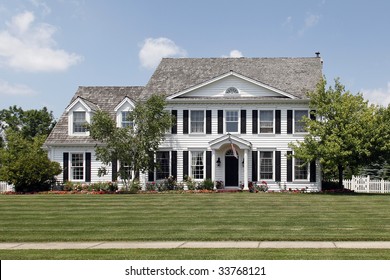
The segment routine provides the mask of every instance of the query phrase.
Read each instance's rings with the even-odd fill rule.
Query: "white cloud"
[[[51,9],[44,1],[40,0],[30,0],[30,1],[35,7],[40,8],[42,9],[42,13],[43,15],[47,15],[51,13]]]
[[[231,51],[230,51],[229,55],[224,55],[221,57],[226,58],[238,58],[243,57],[243,55],[241,51],[237,50],[233,50]]]
[[[376,89],[365,89],[361,90],[362,93],[365,99],[366,99],[371,103],[379,105],[388,106],[390,103],[390,82],[388,82],[387,85],[387,89],[380,88]]]
[[[12,85],[10,84],[6,81],[0,79],[0,96],[30,96],[35,94],[35,91],[25,85],[17,84]]]
[[[35,15],[31,12],[27,11],[13,17],[11,21],[6,23],[7,28],[0,31],[0,65],[4,65],[13,69],[31,72],[63,71],[80,62],[84,58],[74,53],[69,53],[65,50],[56,48],[56,43],[53,36],[57,30],[54,26],[46,23],[35,23]]]
[[[304,24],[303,28],[297,33],[301,36],[303,36],[306,31],[316,26],[319,22],[321,17],[318,15],[308,13],[304,21]]]
[[[234,58],[238,58],[243,57],[243,55],[241,51],[237,50],[232,50],[230,53],[229,57]]]
[[[187,57],[187,52],[183,49],[176,45],[175,42],[167,38],[159,37],[161,38],[147,38],[142,45],[139,53],[139,57],[142,67],[150,69],[154,69],[158,65],[162,58],[167,57]]]

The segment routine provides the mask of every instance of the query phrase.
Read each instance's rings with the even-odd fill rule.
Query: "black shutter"
[[[281,182],[281,151],[276,151],[275,156],[275,181],[277,182]]]
[[[63,182],[65,182],[69,180],[69,153],[65,152],[63,154]]]
[[[117,181],[118,173],[118,164],[117,159],[113,159],[111,165],[112,163],[112,180],[113,182]]]
[[[210,110],[206,110],[206,134],[211,134],[212,132],[212,111]]]
[[[310,182],[316,182],[316,164],[315,160],[313,161],[311,161],[310,164]]]
[[[252,134],[257,134],[258,132],[258,110],[252,110]]]
[[[149,159],[150,163],[149,163],[148,180],[149,182],[153,182],[155,180],[154,175],[154,155],[153,153],[149,153]]]
[[[293,111],[291,110],[287,110],[287,132],[288,134],[292,134],[293,128]]]
[[[183,110],[183,134],[188,134],[189,132],[188,127],[189,115],[189,111],[187,110]]]
[[[275,133],[277,134],[281,134],[281,110],[276,110],[275,113],[275,123],[276,121],[275,128]]]
[[[86,160],[85,175],[85,182],[91,182],[91,153],[85,153]]]
[[[241,110],[241,134],[246,134],[246,110]]]
[[[171,174],[174,179],[177,179],[177,151],[172,151],[171,154]]]
[[[173,134],[177,134],[177,110],[172,110],[172,113],[174,124],[171,129],[171,133]]]
[[[206,151],[206,179],[211,179],[211,174],[212,172],[211,173],[212,161],[211,163],[212,156],[212,152],[210,151]]]
[[[218,134],[223,134],[223,110],[218,110]]]
[[[310,119],[312,120],[316,120],[316,110],[311,110],[310,113]]]
[[[189,159],[189,152],[187,151],[183,151],[183,178],[184,180],[187,175],[188,177],[189,171],[188,161]]]
[[[258,163],[258,152],[256,151],[252,151],[252,181],[256,181],[258,180],[257,171],[258,167],[257,169]]]
[[[293,152],[289,151],[287,153],[288,158],[287,159],[287,182],[292,182],[292,158],[290,156],[293,154],[291,153]]]

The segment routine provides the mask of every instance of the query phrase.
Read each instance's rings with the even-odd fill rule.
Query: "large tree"
[[[31,139],[36,136],[47,136],[54,127],[56,122],[52,113],[45,107],[39,110],[34,109],[28,110],[23,110],[21,107],[13,106],[6,109],[0,110],[0,130],[4,134],[5,129],[12,129],[10,130],[21,132],[21,135],[26,138]]]
[[[55,176],[61,173],[60,165],[56,162],[51,162],[47,156],[47,152],[42,149],[46,136],[36,136],[32,139],[28,139],[23,136],[21,132],[16,132],[10,129],[6,130],[7,144],[3,149],[0,149],[0,181],[4,181],[14,185],[16,191],[24,192],[48,190],[50,186],[55,180]]]
[[[134,124],[124,127],[117,127],[115,120],[106,112],[99,111],[95,114],[89,127],[91,137],[101,143],[96,148],[96,156],[103,164],[100,170],[100,174],[106,174],[106,167],[114,160],[118,160],[120,164],[118,173],[127,189],[130,182],[139,177],[139,173],[150,169],[154,167],[154,153],[158,150],[160,142],[164,139],[164,135],[172,125],[174,120],[169,112],[164,109],[166,104],[164,97],[157,95],[153,95],[145,102],[139,102],[129,114],[129,120]],[[130,177],[129,170],[133,170],[135,177]]]
[[[303,141],[299,141],[290,145],[294,151],[294,157],[301,158],[308,162],[318,159],[322,166],[324,172],[325,178],[336,169],[337,171],[340,188],[342,185],[344,170],[349,169],[353,172],[359,167],[371,160],[375,153],[376,145],[379,139],[373,135],[377,133],[375,126],[378,108],[374,106],[370,106],[364,99],[361,94],[353,94],[346,90],[337,78],[334,87],[330,86],[326,89],[326,80],[324,79],[318,85],[316,91],[309,93],[311,113],[314,117],[304,119],[308,132]]]

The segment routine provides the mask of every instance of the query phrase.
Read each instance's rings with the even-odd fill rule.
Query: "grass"
[[[214,194],[165,194],[135,195],[0,195],[0,242],[109,241],[170,241],[252,240],[257,241],[274,240],[289,241],[293,240],[334,241],[390,241],[390,195],[328,195],[314,194],[230,193]],[[336,249],[181,249],[176,249],[56,250],[0,250],[0,259],[70,259],[75,260],[92,259],[142,259],[147,260],[170,259],[234,259],[306,259],[390,259],[390,250]]]
[[[327,195],[313,194],[231,193],[213,194],[98,195],[0,195],[0,242],[93,241],[163,241],[176,240],[180,241],[245,240],[263,241],[270,240],[354,241],[358,240],[379,241],[390,241],[390,195]]]
[[[94,249],[85,250],[0,250],[0,260],[49,260],[140,260],[265,260],[344,260],[390,260],[390,250],[384,249],[369,250],[367,249],[127,249],[106,250]]]

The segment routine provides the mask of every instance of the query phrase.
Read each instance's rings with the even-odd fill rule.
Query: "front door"
[[[230,186],[238,187],[239,179],[238,173],[239,168],[238,164],[238,160],[233,154],[232,150],[230,150],[226,153],[225,158],[225,186],[229,187]]]

